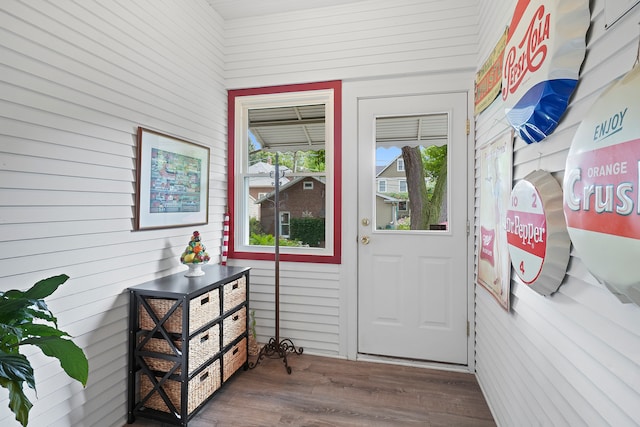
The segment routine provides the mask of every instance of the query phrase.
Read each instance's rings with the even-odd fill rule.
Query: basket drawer
[[[189,302],[189,334],[190,334],[215,318],[220,315],[219,298],[219,291],[215,289],[211,291],[193,298]],[[172,299],[148,298],[146,300],[156,316],[161,319],[167,314],[176,301]],[[166,331],[172,333],[182,333],[182,313],[183,307],[182,303],[163,324]],[[150,330],[154,328],[155,324],[145,308],[141,305],[139,308],[139,324],[141,329]]]
[[[246,300],[246,276],[243,276],[236,280],[223,285],[223,312],[226,312],[235,307],[245,302]]]
[[[223,319],[222,323],[223,335],[223,347],[228,345],[234,340],[241,335],[246,332],[246,307],[243,308],[232,314]]]
[[[220,387],[220,360],[218,359],[200,373],[192,378],[188,383],[187,414],[191,414],[202,403]],[[174,410],[168,406],[158,391],[153,389],[153,385],[149,377],[145,375],[140,375],[140,400],[144,399],[152,390],[153,391],[149,398],[143,404],[145,407],[173,414]],[[169,379],[160,386],[168,396],[175,409],[180,410],[181,398],[181,382]],[[161,377],[157,378],[158,382]]]
[[[189,364],[189,375],[210,359],[220,350],[220,339],[219,341],[220,328],[219,324],[215,324],[210,328],[191,338],[189,342],[189,354],[188,358]],[[161,353],[179,357],[179,354],[174,353],[166,340],[159,338],[150,338],[139,350]],[[174,361],[156,357],[143,357],[149,368],[153,370],[167,372],[174,366]],[[173,342],[179,352],[181,349],[181,340],[177,340]],[[182,369],[178,368],[175,373],[180,374]],[[140,341],[144,338],[140,336]]]
[[[247,340],[248,339],[244,338],[237,344],[228,350],[223,356],[223,382],[229,378],[239,369],[247,362]]]

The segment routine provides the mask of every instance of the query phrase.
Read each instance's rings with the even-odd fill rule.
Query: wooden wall
[[[498,424],[503,426],[522,425],[566,426],[571,425],[626,426],[637,425],[640,417],[640,306],[621,303],[587,271],[578,254],[572,249],[568,271],[558,292],[548,297],[540,296],[512,276],[511,312],[504,311],[482,287],[476,289],[476,368],[477,376]],[[514,144],[513,172],[514,184],[535,169],[546,169],[562,184],[566,157],[575,132],[582,118],[608,83],[630,70],[636,58],[640,9],[636,9],[608,31],[604,27],[604,0],[591,1],[591,26],[587,38],[587,55],[582,67],[579,85],[571,100],[569,108],[555,132],[541,143],[527,145],[518,138]],[[479,65],[483,62],[510,21],[516,0],[503,0],[492,2],[481,2]],[[501,100],[497,100],[484,112],[476,118],[476,148],[508,129]]]
[[[68,379],[54,359],[45,358],[38,350],[24,349],[34,357],[38,395],[30,416],[30,426],[122,426],[125,420],[128,300],[127,287],[180,270],[178,258],[193,231],[192,227],[132,232],[135,195],[135,134],[138,125],[169,133],[211,148],[209,225],[198,227],[214,260],[218,260],[226,198],[226,92],[223,79],[223,21],[205,0],[138,0],[130,2],[19,1],[7,0],[0,2],[0,289],[25,289],[38,280],[64,272],[72,278],[49,299],[51,309],[58,318],[60,328],[71,334],[89,357],[90,374],[86,389]],[[7,392],[0,390],[0,426],[18,425],[8,407]]]
[[[433,73],[470,67],[476,56],[477,30],[477,0],[460,0],[453,2],[442,0],[371,0],[354,4],[252,18],[231,20],[225,23],[227,44],[226,59],[226,76],[229,89],[330,80],[345,80]]]

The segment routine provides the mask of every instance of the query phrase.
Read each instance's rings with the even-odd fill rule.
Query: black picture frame
[[[183,139],[142,127],[138,127],[137,133],[136,184],[136,207],[135,230],[158,229],[208,224],[208,206],[210,155],[210,148]]]

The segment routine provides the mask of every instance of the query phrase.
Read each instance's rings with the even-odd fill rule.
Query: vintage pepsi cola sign
[[[632,71],[609,86],[600,96],[581,123],[575,135],[567,158],[564,182],[564,211],[570,236],[576,250],[590,272],[603,283],[623,302],[633,302],[640,305],[640,270],[637,265],[640,259],[640,67],[636,66]]]
[[[590,24],[589,0],[519,0],[509,27],[507,44],[504,55],[502,74],[502,95],[508,120],[519,136],[527,143],[538,142],[553,132],[566,109],[570,98],[578,82],[579,70],[586,52],[585,36]]]
[[[564,276],[569,258],[570,242],[562,210],[562,190],[558,182],[546,171],[538,170],[528,175],[515,185],[511,193],[510,203],[505,222],[509,252],[514,270],[523,283],[542,295],[549,295],[557,290]]]

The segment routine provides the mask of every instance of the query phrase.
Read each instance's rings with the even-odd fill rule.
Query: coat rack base
[[[260,361],[266,357],[275,359],[276,358],[281,358],[288,374],[291,374],[292,370],[288,363],[287,354],[290,353],[300,355],[304,352],[302,347],[297,348],[290,339],[284,339],[279,341],[275,338],[271,338],[268,343],[263,346],[260,351],[255,362],[250,362],[248,366],[250,370],[254,368],[260,363]]]

